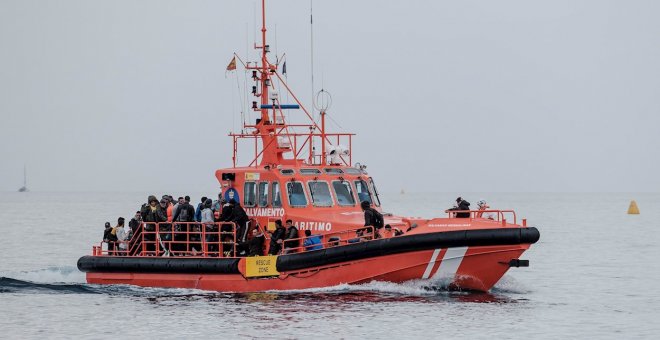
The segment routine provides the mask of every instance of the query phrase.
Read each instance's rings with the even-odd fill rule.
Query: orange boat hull
[[[441,285],[456,289],[487,291],[494,286],[509,268],[510,260],[518,258],[530,245],[518,245],[450,248],[418,251],[376,257],[295,271],[283,272],[278,276],[265,278],[246,278],[240,274],[183,274],[87,272],[87,282],[94,284],[126,284],[149,287],[185,288],[229,292],[250,292],[274,290],[295,290],[334,286],[342,284],[359,284],[374,281],[382,281],[398,283],[413,280],[427,280],[432,285]]]

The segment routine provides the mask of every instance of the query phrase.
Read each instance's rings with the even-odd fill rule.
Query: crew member
[[[369,201],[361,201],[361,207],[364,212],[365,223],[364,224],[364,228],[358,230],[358,236],[363,236],[364,233],[369,233],[373,232],[374,237],[377,238],[379,237],[378,230],[384,227],[384,219],[382,214],[373,208],[372,209]]]
[[[286,222],[286,237],[284,243],[285,253],[292,253],[296,252],[299,245],[298,233],[298,229],[294,225],[292,220],[288,219]]]
[[[456,200],[456,205],[453,207],[444,211],[446,212],[457,211],[454,215],[453,217],[460,218],[470,218],[470,207],[469,209],[470,203],[460,197],[459,196]]]
[[[282,221],[278,219],[275,222],[276,228],[271,234],[270,246],[268,254],[271,255],[275,255],[279,254],[282,248],[282,243],[286,236],[286,228],[282,225]]]

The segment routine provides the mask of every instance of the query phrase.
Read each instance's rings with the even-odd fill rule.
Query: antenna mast
[[[313,111],[314,105],[315,92],[314,89],[314,56],[313,33],[313,5],[312,7],[313,0],[310,0],[310,48],[311,70],[311,97],[312,103],[311,107]],[[312,112],[312,116],[314,117],[314,112]]]

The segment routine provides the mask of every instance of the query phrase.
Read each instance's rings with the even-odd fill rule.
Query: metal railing
[[[489,215],[493,217],[490,219],[506,224],[507,222],[506,216],[512,216],[513,224],[517,224],[517,217],[515,211],[511,210],[446,210],[445,212],[447,213],[449,218],[468,218],[472,219],[479,218],[488,218]]]
[[[321,247],[318,249],[330,248],[348,244],[356,243],[374,240],[379,237],[374,233],[374,229],[371,225],[366,227],[363,227],[336,232],[327,234],[306,236],[290,239],[286,239],[282,241],[281,249],[278,254],[290,254],[318,250],[313,248]],[[304,245],[304,241],[312,237],[317,237],[320,239],[320,243],[308,245]],[[265,234],[268,247],[270,247],[271,234]],[[299,231],[300,234],[305,231]]]
[[[125,256],[132,257],[155,256],[215,257],[238,257],[239,246],[242,242],[237,242],[237,230],[234,223],[228,222],[207,223],[191,222],[180,222],[174,223],[165,222],[161,223],[142,223],[128,241],[105,242],[109,249],[103,249],[101,242],[93,247],[93,256]],[[379,237],[372,226],[362,227],[321,235],[304,236],[296,238],[283,240],[278,255],[304,252],[373,240]],[[263,253],[266,254],[270,249],[271,234],[258,224],[254,227],[264,234],[265,243]],[[304,246],[304,240],[310,237],[318,237],[321,242]],[[120,248],[121,243],[127,246]],[[245,227],[249,230],[249,224]]]
[[[235,224],[231,222],[202,223],[198,222],[167,222],[155,223],[143,222],[132,234],[131,238],[125,241],[105,242],[109,245],[107,250],[103,250],[102,246],[103,242],[93,248],[93,255],[128,256],[182,256],[205,257],[232,257],[236,255],[237,247],[237,229]],[[249,228],[248,224],[245,228]]]

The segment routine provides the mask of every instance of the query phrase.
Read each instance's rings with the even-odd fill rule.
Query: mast
[[[265,0],[262,0],[262,30],[261,28],[262,36],[262,61],[261,59],[262,65],[262,79],[261,86],[262,84],[261,101],[262,106],[261,111],[261,116],[262,122],[269,121],[268,109],[262,107],[268,104],[269,95],[268,86],[269,88],[270,79],[268,69],[267,52],[268,54],[269,47],[266,42],[266,15]]]
[[[255,140],[254,149],[254,157],[249,164],[250,167],[276,167],[282,165],[296,165],[305,163],[302,153],[308,147],[310,151],[307,164],[314,165],[327,165],[326,154],[326,143],[339,145],[341,139],[351,145],[351,133],[326,133],[325,108],[321,118],[320,126],[315,122],[314,111],[310,113],[292,91],[278,72],[278,64],[269,64],[268,57],[270,50],[267,39],[266,16],[266,0],[261,0],[261,43],[254,42],[254,48],[261,51],[261,60],[253,63],[249,62],[245,63],[235,54],[234,55],[244,66],[246,70],[250,70],[254,83],[251,94],[255,97],[250,108],[260,117],[255,122],[243,123],[243,129],[248,131],[229,135],[234,138],[233,157],[233,167],[237,166],[238,139],[251,139]],[[301,109],[309,120],[307,123],[289,124],[285,121],[283,111],[290,109]],[[293,99],[295,103],[288,104],[281,104],[278,92],[274,90],[274,81],[278,81]],[[313,155],[314,144],[321,141],[321,156],[317,164]],[[351,166],[350,158],[344,164]],[[285,153],[292,156],[284,158]],[[310,11],[310,24],[312,19]],[[258,149],[261,142],[261,150]]]

